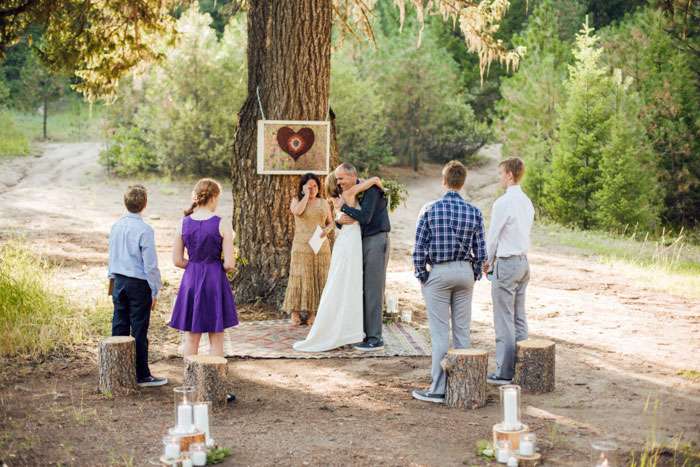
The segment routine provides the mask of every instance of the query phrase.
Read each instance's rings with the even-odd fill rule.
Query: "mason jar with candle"
[[[188,434],[194,432],[193,415],[193,400],[195,392],[195,388],[192,386],[182,386],[174,388],[174,403],[175,425],[174,431],[179,434]]]
[[[517,452],[511,450],[509,456],[508,455],[507,467],[518,467],[518,461]]]
[[[192,443],[190,446],[190,450],[189,455],[193,466],[202,466],[206,465],[207,459],[207,451],[206,447],[204,443]]]
[[[402,310],[401,317],[402,322],[409,323],[411,322],[412,318],[412,311],[407,309],[403,309],[405,310]]]
[[[174,460],[179,459],[180,455],[180,437],[172,434],[168,434],[163,437],[163,457],[170,460]]]
[[[502,429],[506,431],[517,431],[521,429],[520,416],[520,400],[521,388],[517,385],[504,385],[499,387],[500,393],[500,402],[501,424]]]
[[[598,440],[591,443],[593,461],[592,466],[597,467],[617,467],[617,451],[618,447],[615,442],[607,440]]]
[[[496,448],[496,459],[498,463],[506,464],[508,461],[512,447],[511,440],[501,439],[497,441]]]
[[[523,456],[533,456],[535,453],[535,447],[536,437],[535,433],[529,432],[520,435],[519,448],[519,453]]]
[[[183,455],[181,462],[181,467],[193,467],[193,464],[191,459],[189,453],[187,453]]]

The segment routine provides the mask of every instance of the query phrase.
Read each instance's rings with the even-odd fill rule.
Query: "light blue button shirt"
[[[152,293],[152,299],[156,298],[161,287],[161,275],[159,269],[153,228],[144,221],[139,214],[129,213],[113,224],[109,238],[109,255],[108,276],[112,277],[116,274],[148,281]]]

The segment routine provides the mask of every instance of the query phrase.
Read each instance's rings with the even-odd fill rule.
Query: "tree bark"
[[[551,392],[555,389],[555,343],[551,341],[543,339],[528,339],[516,343],[516,354],[515,373],[512,384],[519,385],[523,391],[532,394],[540,394]]]
[[[183,385],[188,386],[193,386],[195,389],[195,401],[201,402],[206,401],[211,402],[213,408],[220,408],[225,406],[227,401],[227,393],[229,384],[228,377],[228,361],[223,357],[207,355],[192,355],[184,357],[184,372]]]
[[[294,234],[294,223],[289,208],[301,176],[257,175],[257,120],[262,119],[256,94],[258,88],[265,118],[269,120],[306,120],[325,121],[328,114],[331,122],[331,169],[337,165],[337,143],[333,113],[329,111],[331,36],[333,14],[331,2],[327,0],[300,0],[292,2],[282,2],[275,0],[250,0],[248,4],[248,96],[239,114],[231,163],[234,206],[233,211],[233,223],[239,245],[239,255],[248,260],[248,264],[238,267],[233,280],[237,301],[249,301],[259,297],[278,306],[282,302],[288,279],[291,247]]]
[[[486,401],[487,368],[488,364],[488,351],[473,349],[450,349],[440,363],[447,376],[444,404],[449,407],[476,409],[485,405]]]
[[[114,396],[127,394],[137,389],[136,360],[136,350],[134,337],[129,336],[113,336],[100,340],[98,350],[99,381],[98,386],[100,392]]]

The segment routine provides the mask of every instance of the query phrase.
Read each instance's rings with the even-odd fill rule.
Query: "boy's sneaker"
[[[411,392],[414,399],[430,402],[437,403],[444,403],[444,394],[435,394],[431,393],[427,390],[415,390]]]
[[[147,377],[138,380],[138,386],[142,387],[161,386],[167,384],[169,381],[165,378],[159,378],[152,376]]]
[[[488,375],[487,379],[487,383],[489,384],[500,385],[510,384],[512,381],[512,379],[508,379],[499,377],[494,374],[496,373]]]

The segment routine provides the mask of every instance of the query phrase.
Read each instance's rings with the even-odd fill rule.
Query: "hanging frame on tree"
[[[310,173],[325,175],[329,172],[330,136],[330,123],[326,121],[296,121],[258,120],[257,170],[258,174],[301,174]]]

